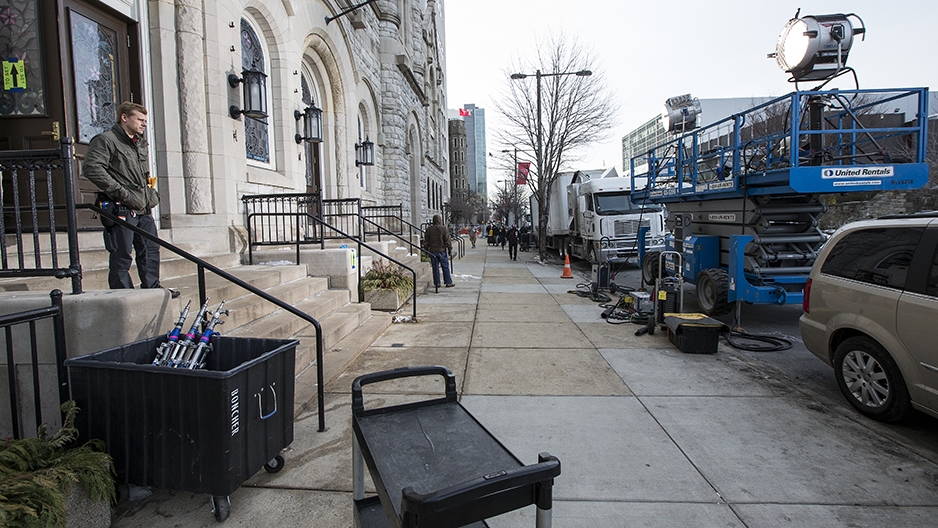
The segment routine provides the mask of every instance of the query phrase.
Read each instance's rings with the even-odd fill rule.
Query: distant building
[[[664,129],[661,113],[622,137],[623,175],[629,175],[631,159],[667,141],[673,137]],[[699,127],[704,127],[728,117],[773,99],[769,97],[754,97],[750,98],[734,98],[700,99],[701,111],[699,122]]]
[[[458,196],[464,201],[468,200],[470,189],[468,174],[467,139],[466,126],[464,121],[460,119],[450,119],[448,124],[449,128],[449,136],[450,182],[451,196],[454,198]]]
[[[662,123],[662,116],[659,114],[642,125],[622,137],[623,175],[629,176],[631,159],[648,151],[654,147],[670,140],[673,136],[666,131]],[[740,98],[699,99],[702,110],[699,119],[699,127],[705,127],[735,114],[742,113],[751,108],[772,100],[778,97],[751,97]],[[880,119],[889,119],[893,126],[899,126],[913,119],[918,109],[907,106],[915,102],[911,97],[893,103],[895,107],[891,113],[881,115]],[[933,159],[938,158],[938,141],[933,139],[938,132],[932,124],[938,121],[938,93],[931,92],[928,98],[929,132],[928,155]],[[938,177],[934,176],[936,169],[934,162],[930,169],[933,183],[938,181]],[[636,168],[640,174],[644,167],[644,163]]]
[[[484,197],[487,187],[487,163],[486,158],[487,154],[485,132],[485,110],[477,107],[473,104],[468,104],[464,107],[463,118],[465,123],[467,142],[468,172],[469,187],[472,192],[480,192]]]

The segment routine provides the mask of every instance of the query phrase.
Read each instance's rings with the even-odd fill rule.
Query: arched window
[[[270,155],[267,119],[256,119],[243,115],[245,130],[246,157],[250,160],[266,163],[270,163]],[[255,70],[267,73],[266,64],[263,49],[255,31],[247,20],[241,18],[241,36],[242,70]],[[271,89],[268,85],[268,98]]]

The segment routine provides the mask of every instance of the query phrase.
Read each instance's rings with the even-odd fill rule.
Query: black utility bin
[[[118,482],[212,495],[214,504],[220,496],[225,498],[268,463],[276,460],[282,465],[281,450],[293,442],[294,381],[296,340],[222,337],[212,337],[213,350],[207,355],[205,368],[192,370],[151,365],[157,346],[167,338],[161,336],[67,360],[72,396],[82,411],[76,423],[82,441],[92,438],[104,439],[109,453],[114,459]]]
[[[403,368],[361,376],[354,381],[352,390],[353,460],[353,489],[355,526],[365,528],[390,527],[394,528],[486,526],[485,519],[533,504],[537,506],[537,527],[550,527],[553,481],[560,473],[560,460],[546,453],[539,454],[537,463],[526,466],[508,450],[456,400],[455,377],[445,366]],[[368,384],[412,376],[442,376],[445,383],[445,397],[406,404],[365,409],[362,388]],[[366,464],[378,493],[376,497],[365,498],[363,484]]]

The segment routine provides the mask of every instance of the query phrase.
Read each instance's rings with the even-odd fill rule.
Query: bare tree
[[[493,218],[508,224],[510,218],[514,218],[514,224],[521,225],[520,219],[524,216],[526,197],[526,191],[522,188],[498,188],[495,197],[490,203],[493,214]]]
[[[531,212],[538,215],[538,248],[541,259],[546,258],[546,230],[548,218],[550,192],[559,172],[572,161],[577,150],[601,139],[616,123],[617,104],[602,75],[597,73],[592,53],[575,39],[562,34],[549,36],[545,42],[538,44],[534,61],[519,61],[506,75],[506,79],[518,72],[526,74],[524,78],[508,80],[507,94],[495,104],[495,109],[507,117],[508,127],[496,134],[498,141],[507,146],[523,147],[535,153],[535,162],[531,169],[528,186],[532,194],[537,197],[538,211]],[[541,124],[540,135],[538,129],[539,117]],[[538,98],[541,108],[538,116]]]

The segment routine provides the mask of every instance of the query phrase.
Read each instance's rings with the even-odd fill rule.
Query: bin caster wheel
[[[213,509],[213,514],[217,522],[223,522],[229,517],[230,511],[230,500],[228,496],[212,496],[211,501]]]
[[[284,457],[281,455],[277,455],[274,459],[270,460],[266,465],[265,463],[264,469],[269,473],[276,473],[283,469],[284,465]]]

